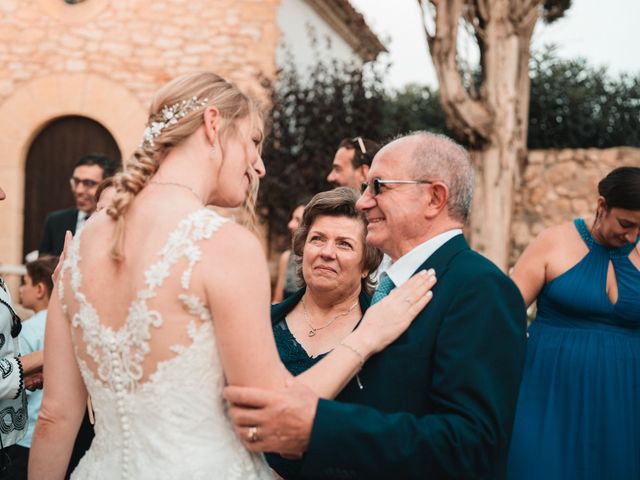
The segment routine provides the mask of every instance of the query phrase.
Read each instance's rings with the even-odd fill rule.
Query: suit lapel
[[[64,230],[70,230],[73,235],[75,235],[78,215],[78,210],[76,209],[69,209],[69,213],[66,222],[68,222],[64,226]],[[63,236],[64,238],[64,233]]]
[[[442,278],[453,258],[462,251],[469,250],[469,247],[463,235],[457,235],[438,248],[414,273],[414,274],[421,270],[432,268],[434,269],[437,278]]]

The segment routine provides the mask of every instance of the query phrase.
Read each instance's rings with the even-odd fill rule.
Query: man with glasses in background
[[[224,396],[232,403],[229,412],[241,440],[252,451],[279,452],[289,459],[297,455],[301,459],[273,461],[272,465],[284,478],[307,479],[351,478],[356,479],[499,479],[505,476],[507,456],[525,351],[526,314],[523,299],[514,283],[487,259],[470,249],[461,231],[469,217],[475,176],[468,152],[447,137],[420,131],[393,141],[381,149],[373,161],[356,207],[368,217],[366,241],[391,257],[393,263],[381,278],[372,298],[372,304],[421,270],[434,269],[438,279],[431,302],[419,313],[406,332],[384,350],[368,358],[353,348],[353,354],[361,359],[360,384],[352,380],[334,400],[321,398],[298,381],[291,381],[288,387],[277,391],[235,386],[226,387]]]
[[[45,221],[42,237],[39,246],[39,254],[50,254],[59,256],[63,249],[65,233],[68,229],[74,234],[80,230],[89,216],[94,212],[96,207],[95,194],[97,187],[101,181],[115,173],[116,165],[111,159],[103,155],[95,154],[82,156],[75,165],[72,175],[69,181],[76,205],[72,208],[55,211],[49,214]]]
[[[380,148],[380,145],[373,141],[359,136],[357,137],[343,139],[340,143],[332,164],[332,168],[326,180],[334,187],[349,187],[361,192],[361,187],[367,177],[373,158]],[[390,266],[391,260],[389,256],[385,254],[378,268],[372,277],[372,281],[376,282],[381,274]]]
[[[373,158],[379,149],[379,145],[371,140],[366,139],[358,136],[359,137],[343,139],[340,143],[332,164],[332,168],[326,180],[334,187],[349,187],[359,191],[361,185],[366,179]]]

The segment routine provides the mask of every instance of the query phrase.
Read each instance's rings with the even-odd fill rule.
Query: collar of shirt
[[[439,234],[432,238],[417,246],[393,263],[386,271],[387,274],[391,279],[396,287],[400,286],[408,280],[413,274],[430,256],[450,239],[463,233],[461,229],[454,229]]]
[[[89,215],[85,212],[79,210],[78,212],[75,231],[77,235],[82,228],[83,228],[87,219]]]

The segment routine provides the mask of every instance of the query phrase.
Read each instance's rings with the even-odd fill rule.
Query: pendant
[[[308,337],[311,337],[315,336],[316,333],[315,330],[311,329],[313,330],[309,330],[308,335]]]

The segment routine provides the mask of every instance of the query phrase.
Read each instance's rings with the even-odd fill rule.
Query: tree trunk
[[[470,145],[477,174],[476,191],[471,218],[471,244],[505,271],[508,267],[514,187],[519,186],[520,174],[526,155],[526,142],[530,86],[528,69],[530,40],[539,12],[540,0],[429,0],[436,10],[434,35],[429,33],[426,21],[424,27],[439,82],[441,99],[448,126],[456,135]],[[465,18],[473,25],[480,50],[482,78],[478,97],[472,98],[463,86],[457,60],[457,35],[460,18]],[[427,14],[424,2],[418,0],[423,10],[423,17]]]
[[[490,259],[497,265],[505,271],[508,267],[510,244],[510,230],[512,215],[512,200],[517,161],[514,151],[491,146],[482,150],[472,150],[471,155],[476,167],[476,187],[470,225],[471,229],[471,245]]]
[[[489,109],[493,114],[493,129],[480,149],[471,151],[477,170],[476,192],[471,223],[471,244],[504,270],[508,268],[510,245],[514,187],[519,186],[521,169],[526,153],[526,139],[529,96],[530,90],[528,72],[529,49],[530,37],[535,21],[527,23],[526,28],[519,22],[520,29],[507,20],[509,13],[507,7],[504,11],[494,10],[503,21],[489,21],[484,31],[486,48],[483,53],[485,81],[482,86],[482,94]]]

